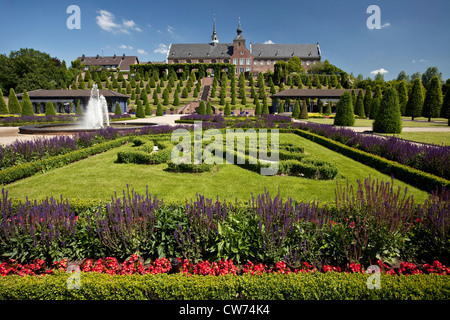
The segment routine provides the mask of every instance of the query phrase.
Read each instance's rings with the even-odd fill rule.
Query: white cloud
[[[268,40],[263,43],[264,44],[273,44],[275,43],[271,40]]]
[[[145,50],[141,49],[138,49],[137,52],[142,55],[147,55],[148,54]]]
[[[129,46],[122,44],[118,47],[121,49],[125,49],[132,50],[135,49],[133,47],[128,45]]]
[[[153,51],[155,53],[167,54],[168,52],[168,46],[162,43],[160,43],[158,47],[158,48]]]
[[[385,23],[380,26],[381,29],[386,28],[391,26],[392,25],[388,22]]]
[[[412,61],[413,64],[417,62],[422,63],[428,62],[428,60],[422,58],[418,60],[414,59]]]
[[[139,28],[133,20],[129,20],[123,19],[123,25],[125,28],[134,30],[140,32],[142,32],[142,29]]]
[[[132,20],[123,19],[121,24],[116,22],[114,14],[105,10],[101,10],[96,13],[100,14],[96,17],[96,21],[100,28],[106,31],[114,33],[121,33],[130,34],[130,31],[135,31],[142,32],[142,29],[138,27],[134,21]]]
[[[378,70],[374,70],[369,73],[374,74],[375,74],[375,75],[379,73],[382,74],[388,73],[388,71],[383,68],[382,68]]]
[[[169,25],[167,28],[167,32],[172,36],[176,35],[175,34],[174,29],[175,28]]]

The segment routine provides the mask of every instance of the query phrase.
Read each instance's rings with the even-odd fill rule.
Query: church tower
[[[216,26],[215,17],[214,15],[213,31],[213,33],[211,37],[211,44],[214,45],[218,44],[219,43],[219,39],[216,32]]]

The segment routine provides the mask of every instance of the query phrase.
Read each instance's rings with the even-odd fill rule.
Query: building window
[[[235,70],[235,74],[239,73],[238,72],[238,68],[236,66]]]
[[[241,51],[240,54],[243,55],[244,55],[244,51]]]
[[[270,65],[271,63],[271,61],[269,59],[267,62],[267,65]]]
[[[245,65],[245,59],[240,59],[240,65]]]
[[[238,64],[238,61],[237,63],[238,59],[233,59],[233,64],[236,65]]]
[[[249,68],[248,66],[246,69],[247,72],[250,72],[251,70],[250,66]]]
[[[240,68],[240,73],[243,73],[244,72],[244,68]]]
[[[261,60],[260,63],[260,65],[264,65],[264,61]]]
[[[247,59],[247,65],[251,65],[251,59]]]
[[[257,65],[258,63],[258,61],[256,60],[254,60],[254,65]]]
[[[309,67],[310,63],[308,60],[306,63]]]

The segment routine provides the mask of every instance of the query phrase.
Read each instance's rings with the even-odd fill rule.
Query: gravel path
[[[9,144],[17,140],[30,140],[43,137],[52,137],[55,135],[37,135],[19,134],[19,127],[0,127],[0,144],[5,145]],[[156,117],[154,116],[146,118],[130,120],[118,121],[117,123],[125,122],[128,123],[138,122],[141,123],[155,123],[163,125],[175,125],[175,120],[179,120],[182,115],[164,115],[166,116]],[[403,127],[402,132],[450,132],[450,127],[446,127]],[[371,131],[373,129],[370,127],[346,127],[357,132]],[[294,120],[299,122],[299,120]]]

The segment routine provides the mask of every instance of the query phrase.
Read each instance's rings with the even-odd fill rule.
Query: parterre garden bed
[[[348,289],[347,298],[403,298],[401,296],[362,292],[349,285],[355,275],[363,285],[367,279],[359,276],[369,265],[379,265],[383,275],[382,281],[388,286],[393,285],[385,276],[423,273],[419,281],[430,290],[417,295],[416,288],[405,279],[405,298],[448,298],[447,280],[437,280],[434,274],[447,275],[450,259],[448,234],[449,230],[450,192],[443,185],[435,184],[436,191],[418,205],[405,190],[396,187],[390,182],[361,178],[357,185],[352,186],[337,182],[335,201],[320,203],[316,201],[304,201],[266,192],[251,196],[249,201],[229,201],[197,195],[183,204],[176,202],[168,203],[148,192],[141,194],[128,189],[111,197],[111,201],[104,202],[57,198],[52,198],[42,201],[20,201],[10,199],[4,190],[0,205],[1,275],[7,275],[0,284],[1,298],[17,298],[18,292],[30,290],[28,298],[38,298],[39,292],[27,288],[41,285],[32,275],[56,273],[42,276],[50,282],[55,281],[64,286],[68,275],[60,273],[67,270],[67,264],[75,263],[81,267],[83,278],[92,285],[107,278],[88,277],[84,272],[108,273],[115,277],[121,274],[174,273],[178,272],[196,278],[189,285],[205,282],[197,276],[213,275],[227,277],[243,274],[281,274],[291,273],[321,274],[310,281],[328,281],[324,274],[353,273],[334,283]],[[167,136],[139,135],[131,134],[120,138],[131,142],[116,153],[115,162],[128,162],[164,164],[172,173],[189,171],[197,175],[195,166],[184,168],[172,165],[164,150],[171,150],[174,144]],[[303,158],[312,158],[299,146],[281,142],[280,147],[280,164],[294,156],[300,163]],[[149,289],[143,277],[143,284],[136,292],[138,297],[157,298],[163,296]],[[17,150],[16,161],[8,164],[0,171],[11,170],[21,166],[26,153]],[[63,289],[57,293],[41,293],[46,298],[60,297],[81,298],[76,294]],[[31,163],[65,155],[45,153],[42,157],[31,151]],[[242,298],[266,299],[265,295],[251,295],[229,289]],[[269,284],[271,278],[264,277],[254,280],[229,280],[231,287],[243,281],[257,282],[262,279]],[[276,278],[291,284],[302,279],[303,275],[293,275],[288,278]],[[209,289],[195,289],[203,294],[198,297],[211,298]],[[317,289],[316,299],[334,296]],[[292,296],[283,291],[284,298],[308,297],[305,293]],[[117,298],[121,294],[111,292],[102,298]],[[167,134],[174,128],[153,129]],[[62,148],[67,155],[80,150]],[[285,123],[284,129],[296,129],[289,123]],[[21,280],[12,274],[29,275]],[[333,167],[332,159],[326,159],[325,163]],[[177,298],[190,296],[186,295],[165,297]],[[300,183],[309,179],[298,177]],[[156,145],[161,151],[152,152]],[[146,134],[159,132],[147,130]]]

